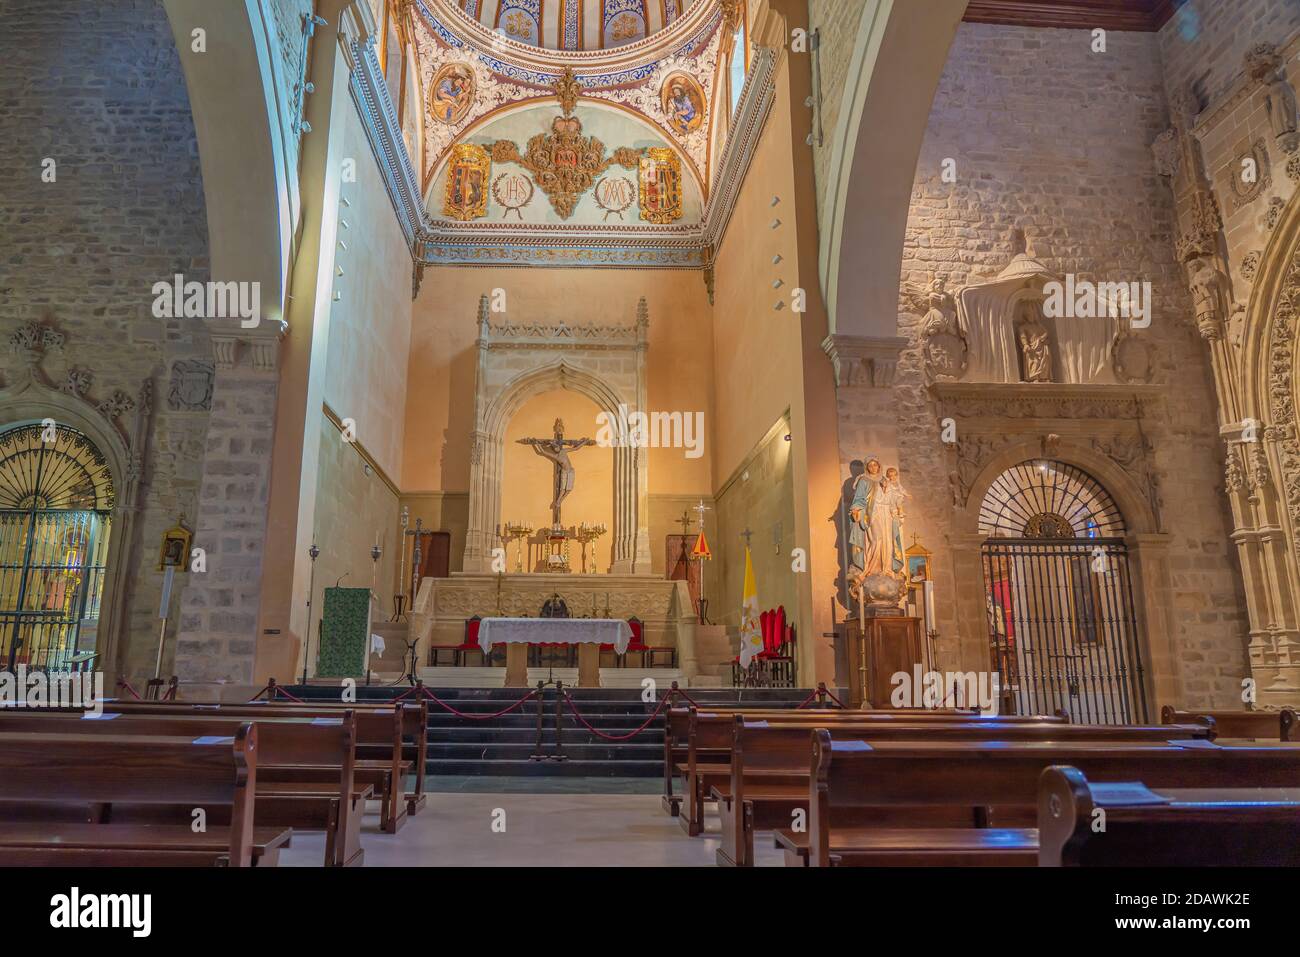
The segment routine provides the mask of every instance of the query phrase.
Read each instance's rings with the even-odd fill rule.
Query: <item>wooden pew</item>
[[[419,745],[414,765],[404,757],[404,737],[414,734],[416,726],[427,721],[427,711],[423,704],[403,702],[401,707],[364,707],[355,710],[358,751],[355,771],[357,783],[372,785],[380,802],[380,829],[388,833],[396,833],[404,823],[411,807],[418,809],[424,805],[424,748]],[[353,710],[328,703],[320,705],[237,703],[152,702],[115,700],[103,702],[104,711],[124,714],[217,715],[252,718],[299,717],[331,717]],[[404,795],[404,776],[412,770],[416,775],[416,793]],[[423,743],[423,731],[416,739]],[[280,773],[272,772],[272,779],[278,778]]]
[[[324,866],[359,866],[363,860],[360,831],[364,802],[372,792],[371,786],[355,783],[354,752],[357,720],[351,711],[337,717],[282,717],[258,719],[259,769],[257,784],[257,825],[288,826],[300,830],[320,830],[326,834]],[[71,734],[97,738],[150,736],[194,738],[230,736],[245,723],[246,718],[217,715],[116,713],[97,718],[66,712],[26,709],[0,711],[0,733]],[[159,808],[156,801],[147,805],[106,803],[94,813],[100,821],[151,823],[176,819],[188,821],[190,809],[176,802],[173,808]],[[17,812],[11,807],[0,807],[0,815],[10,820]]]
[[[711,797],[717,804],[722,827],[717,862],[725,866],[753,866],[755,831],[789,826],[796,808],[807,812],[810,769],[810,730],[806,724],[758,721],[736,714],[732,723],[733,741],[728,779],[711,785]],[[1075,741],[1165,742],[1171,739],[1212,739],[1215,730],[1208,724],[1133,726],[997,722],[961,720],[946,723],[855,722],[838,724],[831,729],[832,737],[876,741],[916,740],[923,741]],[[974,806],[929,808],[914,817],[923,818],[927,826],[986,826],[995,818],[1003,824],[1012,812]],[[872,823],[880,825],[900,820],[897,810],[881,809],[870,814]],[[1028,824],[1034,821],[1027,808],[1018,815]]]
[[[814,773],[810,783],[808,833],[795,835],[786,828],[775,833],[777,845],[796,855],[806,845],[809,865],[989,865],[1034,866],[1039,854],[1037,829],[991,828],[966,831],[922,828],[884,829],[857,826],[854,814],[870,808],[944,804],[1037,807],[1038,780],[1044,768],[1054,764],[1072,765],[1098,780],[1141,780],[1153,788],[1224,788],[1248,783],[1258,787],[1300,788],[1300,748],[1289,744],[1221,746],[1204,740],[1173,742],[958,742],[834,740],[831,729],[811,731]]]
[[[661,803],[664,810],[673,817],[679,817],[683,796],[674,794],[673,780],[680,773],[685,781],[684,769],[688,761],[690,711],[696,704],[683,707],[671,707],[665,712],[664,727],[664,791]],[[726,714],[746,714],[757,718],[766,717],[777,719],[789,716],[822,715],[829,720],[836,720],[835,716],[843,714],[876,714],[972,715],[978,713],[977,709],[892,709],[875,711],[855,709],[781,709],[756,706],[724,706],[704,708],[707,713]],[[726,764],[726,756],[724,748],[717,763]]]
[[[1039,865],[1048,867],[1113,866],[1135,867],[1244,866],[1300,866],[1300,790],[1230,789],[1211,791],[1150,790],[1141,782],[1106,784],[1092,782],[1075,766],[1050,766],[1041,773],[1038,799]],[[1104,829],[1094,827],[1100,816]]]
[[[704,827],[704,804],[710,800],[711,787],[727,780],[730,774],[730,750],[734,734],[733,723],[736,712],[692,710],[688,723],[687,760],[674,768],[682,776],[687,814],[678,818],[682,828],[691,836],[702,835]],[[1064,715],[987,717],[972,713],[904,712],[900,709],[884,710],[848,710],[817,712],[744,712],[747,716],[766,717],[776,720],[805,724],[809,728],[817,726],[836,726],[846,723],[870,722],[885,725],[904,722],[929,726],[950,723],[954,721],[981,722],[988,726],[1022,725],[1061,727],[1067,720]]]
[[[58,735],[0,732],[0,800],[20,801],[28,805],[74,801],[90,804],[121,802],[156,804],[183,802],[192,808],[227,809],[230,823],[196,835],[189,824],[164,826],[35,821],[0,824],[0,866],[274,866],[280,848],[289,845],[291,830],[254,826],[258,736],[255,725],[245,722],[228,738],[205,742],[186,737]]]
[[[1300,729],[1297,725],[1297,713],[1288,707],[1277,712],[1263,711],[1179,711],[1166,704],[1161,710],[1161,722],[1167,724],[1182,724],[1204,719],[1213,720],[1218,728],[1219,736],[1224,738],[1287,741],[1300,741]]]

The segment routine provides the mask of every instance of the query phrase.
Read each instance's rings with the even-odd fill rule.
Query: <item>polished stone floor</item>
[[[658,793],[617,793],[628,785],[619,779],[574,779],[478,778],[477,783],[500,785],[495,791],[450,790],[451,781],[439,779],[438,791],[430,791],[425,809],[394,835],[379,833],[377,807],[364,818],[362,840],[366,866],[715,866],[718,844],[716,815],[707,819],[708,832],[701,838],[689,838],[676,821],[662,810]],[[321,866],[324,846],[323,833],[295,833],[291,847],[282,854],[280,866]],[[756,849],[759,866],[780,866],[783,860],[764,833]],[[587,791],[575,790],[577,782],[585,782]]]

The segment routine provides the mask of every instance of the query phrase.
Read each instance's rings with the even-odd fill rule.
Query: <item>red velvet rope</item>
[[[124,679],[119,679],[118,684],[119,687],[124,689],[130,693],[135,700],[142,700],[138,694],[130,684]]]
[[[679,688],[680,689],[671,689],[668,693],[669,699],[674,695],[678,695],[686,699],[686,701],[698,709],[700,707],[698,703],[687,694]]]
[[[826,695],[839,706],[840,709],[845,709],[845,707],[841,701],[828,689],[824,689]]]
[[[816,689],[807,696],[801,703],[796,706],[795,710],[802,709],[817,696],[818,692]]]
[[[564,698],[577,719],[586,729],[604,740],[615,741],[628,740],[644,731],[659,716],[669,699],[668,695],[661,699],[655,710],[640,727],[627,734],[615,736],[605,734],[592,726],[579,712],[572,698],[567,692],[563,692]]]
[[[421,684],[420,689],[427,698],[458,717],[473,720],[486,720],[503,716],[513,711],[538,694],[537,690],[531,691],[518,701],[498,712],[490,714],[478,714],[466,713],[459,711],[437,697],[426,687]]]

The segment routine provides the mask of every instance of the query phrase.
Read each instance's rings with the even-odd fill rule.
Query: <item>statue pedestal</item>
[[[848,707],[888,709],[892,707],[891,698],[895,683],[891,680],[895,674],[903,672],[911,682],[915,666],[925,669],[921,619],[896,614],[869,616],[862,620],[849,620],[836,627],[836,683],[849,689]]]

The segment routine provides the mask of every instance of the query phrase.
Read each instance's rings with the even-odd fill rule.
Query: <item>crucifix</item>
[[[739,535],[746,540],[747,549],[750,547],[752,535],[752,531],[747,526],[745,530]]]
[[[537,438],[523,438],[516,440],[520,444],[530,445],[537,454],[553,462],[553,500],[551,504],[553,528],[561,528],[561,503],[573,491],[575,471],[568,454],[583,447],[597,444],[592,438],[568,439],[564,437],[564,425],[561,419],[556,418],[554,425],[554,437],[549,439]]]

